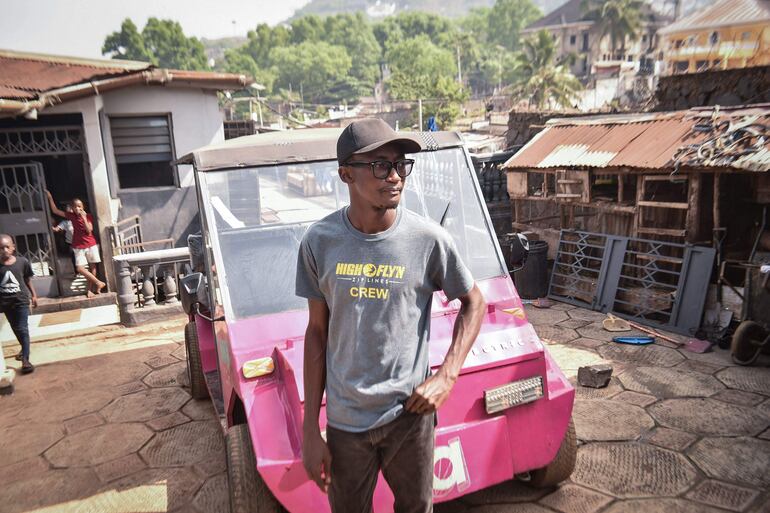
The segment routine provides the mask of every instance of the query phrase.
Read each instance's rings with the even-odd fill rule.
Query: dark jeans
[[[28,319],[30,311],[28,305],[22,304],[14,305],[3,305],[2,310],[6,317],[14,333],[22,348],[22,354],[23,360],[28,360],[30,352],[30,340],[28,324]]]
[[[434,444],[434,415],[421,415],[405,412],[397,419],[386,425],[361,433],[351,433],[327,426],[327,443],[332,456],[331,483],[329,494],[330,505],[333,513],[371,513],[373,494],[380,469],[395,497],[394,509],[396,513],[429,513],[433,512],[432,499]]]

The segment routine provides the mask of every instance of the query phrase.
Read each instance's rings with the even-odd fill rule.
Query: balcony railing
[[[179,291],[178,284],[179,278],[190,272],[190,256],[188,247],[174,248],[117,255],[112,258],[117,281],[118,302],[122,319],[125,315],[138,309],[147,309],[162,305],[171,305],[179,303]]]

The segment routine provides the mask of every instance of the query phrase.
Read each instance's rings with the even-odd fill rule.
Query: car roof
[[[177,164],[194,164],[197,170],[202,171],[274,165],[278,164],[332,160],[336,160],[336,143],[342,128],[312,128],[263,133],[235,138],[196,149],[177,160]],[[403,132],[421,140],[425,151],[433,151],[444,148],[461,146],[463,142],[461,136],[455,132]]]

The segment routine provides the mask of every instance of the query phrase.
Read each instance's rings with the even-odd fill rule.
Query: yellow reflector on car
[[[516,307],[512,308],[503,309],[502,311],[515,317],[521,319],[525,319],[526,315],[522,308]]]
[[[494,413],[519,405],[535,401],[544,396],[543,387],[543,379],[539,376],[535,377],[513,382],[499,387],[484,391],[485,407],[488,414]]]
[[[245,378],[253,378],[263,376],[272,373],[274,370],[274,363],[271,357],[264,357],[254,360],[248,361],[243,364],[242,371]]]

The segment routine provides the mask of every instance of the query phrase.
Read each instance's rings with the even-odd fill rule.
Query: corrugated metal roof
[[[582,8],[583,0],[569,0],[559,7],[525,27],[521,32],[528,33],[539,29],[560,27],[566,25],[579,23],[587,25],[592,25],[595,21],[586,16]],[[642,20],[646,23],[657,24],[671,20],[671,18],[658,12],[645,2],[641,7]]]
[[[668,34],[686,31],[752,23],[752,24],[770,21],[770,0],[719,0],[708,8],[696,11],[678,21],[659,30],[659,34]]]
[[[36,99],[46,92],[97,81],[125,76],[133,76],[150,71],[161,78],[162,83],[170,83],[175,80],[174,85],[195,85],[217,89],[233,89],[243,87],[249,83],[250,78],[237,74],[157,69],[149,63],[135,61],[95,59],[85,59],[81,58],[0,50],[0,99],[22,101]]]
[[[582,0],[570,0],[556,9],[530,24],[525,29],[526,31],[554,26],[560,26],[565,24],[574,23],[581,21],[586,21],[593,24],[593,20],[586,20],[581,9],[581,4]]]
[[[694,130],[710,123],[715,111],[708,109],[694,109],[687,111],[664,113],[606,116],[553,120],[503,166],[507,168],[623,168],[664,169],[674,165],[674,158],[681,148],[690,145],[697,145],[709,140],[721,132]],[[719,152],[711,159],[703,159],[689,165],[693,167],[717,167],[758,171],[770,170],[770,153],[766,137],[763,149],[742,157],[725,160],[719,158]],[[742,122],[764,124],[770,132],[770,105],[720,110],[715,121],[730,120],[734,126]]]
[[[151,68],[150,64],[131,61],[82,59],[0,50],[0,98],[21,99],[35,97],[37,93],[107,77],[120,75]]]

